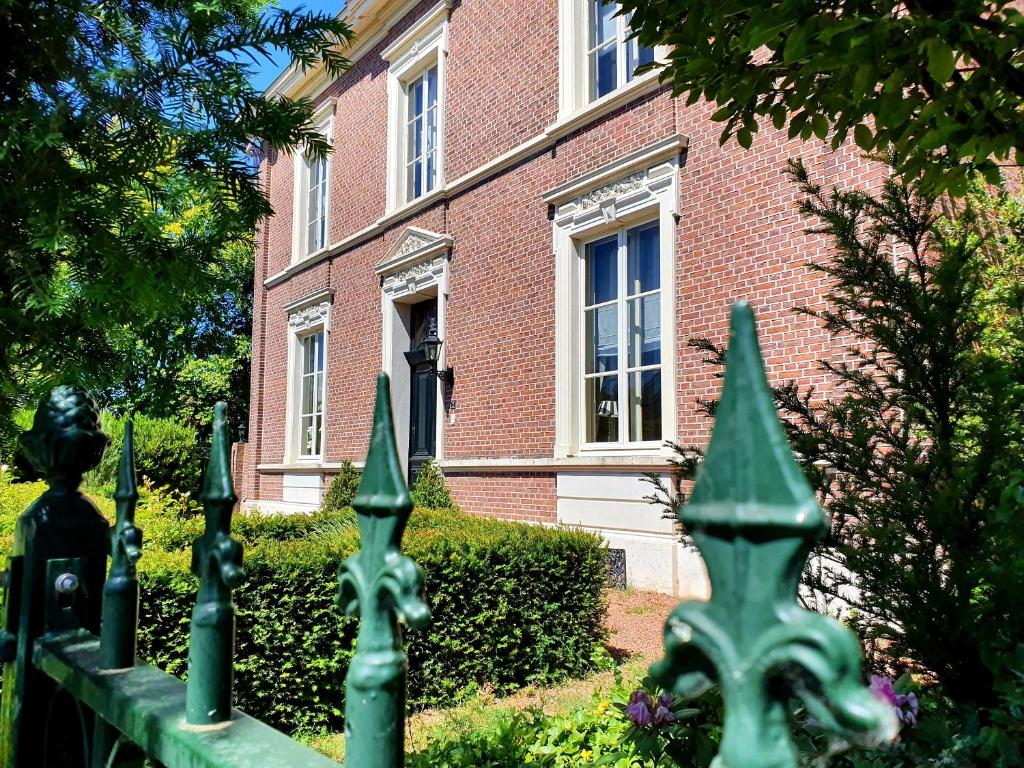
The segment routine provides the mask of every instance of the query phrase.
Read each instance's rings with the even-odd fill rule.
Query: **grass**
[[[507,697],[499,698],[487,691],[481,691],[458,705],[450,708],[426,710],[413,715],[407,721],[406,752],[422,751],[431,743],[448,743],[457,741],[465,735],[495,726],[514,712],[533,707],[542,710],[549,716],[565,715],[589,703],[597,691],[611,688],[614,684],[614,669],[605,669],[582,679],[572,680],[553,686],[529,686]],[[342,762],[344,758],[344,736],[341,732],[300,735],[302,741],[331,759]],[[639,680],[645,676],[647,663],[639,657],[630,657],[619,668],[625,680]]]

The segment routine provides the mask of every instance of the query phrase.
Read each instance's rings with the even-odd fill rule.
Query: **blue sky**
[[[264,90],[289,63],[288,55],[280,52],[272,62],[261,61],[258,69],[253,78],[253,83],[257,89]],[[280,0],[275,5],[290,10],[296,10],[300,8],[308,10],[336,13],[340,12],[344,4],[344,0],[306,0],[302,1],[296,0]]]

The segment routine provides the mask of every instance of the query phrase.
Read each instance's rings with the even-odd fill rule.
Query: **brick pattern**
[[[690,140],[681,169],[676,278],[677,391],[678,439],[684,443],[704,443],[709,426],[696,410],[695,399],[714,396],[720,384],[685,341],[694,337],[725,340],[729,304],[742,297],[754,302],[771,376],[824,386],[813,362],[836,353],[836,346],[814,322],[790,312],[795,305],[820,306],[825,285],[804,264],[827,256],[827,242],[806,234],[796,208],[798,192],[783,172],[788,158],[801,156],[822,182],[875,186],[884,172],[846,146],[833,153],[824,144],[791,142],[767,125],[750,151],[718,143],[720,125],[709,122],[710,105],[686,105],[662,89],[642,96],[506,170],[267,290],[262,282],[291,263],[293,158],[272,154],[263,162],[263,179],[276,212],[260,231],[255,304],[251,423],[243,486],[246,499],[281,499],[281,475],[259,475],[258,463],[278,463],[284,458],[288,330],[284,305],[328,285],[336,290],[328,348],[325,462],[363,458],[369,433],[374,377],[381,364],[381,294],[374,268],[410,224],[453,236],[445,346],[456,375],[454,423],[446,420],[444,452],[448,458],[551,457],[555,423],[554,270],[551,223],[541,194],[633,151],[680,133]],[[526,0],[514,6],[494,0],[462,0],[450,11],[446,101],[446,163],[449,182],[538,134],[557,117],[557,0]],[[384,216],[387,119],[386,66],[379,53],[433,4],[427,0],[397,22],[390,34],[322,95],[337,99],[331,181],[331,243],[359,231]],[[457,501],[469,511],[540,522],[554,521],[555,489],[553,473],[462,474],[449,477]]]
[[[556,493],[554,476],[548,473],[522,472],[491,475],[478,475],[455,473],[447,473],[446,478],[454,501],[466,510],[472,513],[499,517],[522,522],[555,524],[555,501]]]

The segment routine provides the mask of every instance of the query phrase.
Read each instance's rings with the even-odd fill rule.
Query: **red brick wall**
[[[555,522],[555,477],[549,473],[515,472],[496,475],[480,475],[448,473],[446,479],[454,501],[466,510],[476,514],[490,515],[523,522],[551,524]]]
[[[335,289],[328,352],[326,462],[363,458],[369,433],[374,377],[381,364],[381,285],[373,269],[410,224],[453,236],[445,348],[455,373],[456,421],[446,425],[446,458],[551,457],[555,424],[554,268],[551,225],[542,195],[545,191],[674,134],[690,139],[680,173],[680,215],[676,230],[677,435],[682,443],[703,442],[708,424],[696,413],[695,399],[715,395],[718,383],[685,341],[698,336],[724,341],[730,303],[744,297],[755,304],[771,376],[822,384],[813,362],[836,351],[817,323],[790,312],[796,304],[820,305],[824,285],[803,265],[827,254],[827,242],[806,234],[796,208],[798,192],[783,173],[789,157],[802,156],[822,182],[871,185],[883,171],[860,160],[849,147],[832,154],[824,144],[791,142],[770,127],[757,136],[752,150],[717,145],[720,126],[710,122],[708,105],[686,106],[662,90],[642,97],[513,166],[264,291],[262,281],[290,264],[293,179],[291,157],[271,155],[262,168],[276,214],[262,231],[257,266],[250,445],[246,457],[246,498],[281,499],[280,475],[257,476],[256,465],[283,460],[288,336],[285,304],[329,285]],[[557,118],[557,0],[524,0],[514,6],[494,0],[464,0],[451,10],[446,100],[446,175],[449,182],[537,135]],[[363,229],[384,215],[387,129],[386,66],[379,53],[434,3],[423,2],[323,95],[336,98],[331,189],[331,243]],[[549,522],[554,519],[554,474],[525,472],[499,475],[452,474],[449,479],[457,501],[471,511]]]

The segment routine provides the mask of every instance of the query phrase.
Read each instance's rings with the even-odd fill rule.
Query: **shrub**
[[[418,506],[434,509],[452,509],[457,508],[450,495],[443,473],[433,459],[428,459],[417,474],[410,491],[414,503]]]
[[[415,512],[403,548],[423,567],[434,620],[428,630],[408,632],[407,647],[410,658],[409,699],[413,706],[449,704],[466,691],[485,684],[502,693],[532,681],[582,674],[590,668],[593,650],[603,636],[605,551],[597,536],[477,518],[453,512]],[[245,562],[247,578],[234,594],[238,612],[236,651],[236,701],[241,710],[285,730],[335,728],[341,724],[345,672],[354,647],[356,622],[341,615],[336,605],[338,563],[358,548],[358,531],[350,525],[321,536],[295,538],[287,523],[273,521],[276,538],[251,536]],[[177,675],[185,673],[190,614],[195,600],[195,582],[189,570],[190,553],[153,550],[139,563],[142,586],[140,654]],[[312,528],[341,516],[294,517]]]
[[[321,511],[336,512],[351,506],[351,502],[355,497],[361,478],[360,474],[351,461],[343,460],[339,471],[332,481],[322,501]]]
[[[988,708],[996,705],[999,680],[1020,670],[1017,648],[1024,633],[1024,559],[1020,546],[1024,533],[1024,205],[1004,195],[994,198],[980,191],[953,212],[915,186],[891,177],[876,198],[855,190],[825,190],[813,182],[801,164],[790,169],[803,194],[801,208],[836,245],[828,260],[809,265],[831,284],[820,305],[797,311],[818,320],[844,350],[839,360],[821,362],[819,370],[834,388],[827,399],[790,381],[773,389],[791,444],[829,513],[831,529],[804,581],[818,595],[850,605],[850,618],[881,669],[909,669],[934,676],[956,703]],[[700,451],[679,448],[677,481],[693,471]],[[724,351],[704,339],[691,342],[714,365],[724,364]],[[714,415],[714,401],[701,404],[705,415]],[[667,503],[671,509],[683,501],[681,494]]]
[[[627,685],[617,672],[615,685],[609,691],[597,691],[588,703],[552,715],[534,706],[521,711],[505,711],[482,727],[453,729],[434,737],[421,749],[408,756],[407,765],[411,768],[521,768],[524,764],[543,768],[580,768],[603,765],[612,768],[653,768],[657,766],[677,766],[688,768],[708,768],[718,748],[721,714],[720,701],[714,691],[704,694],[699,700],[686,702],[673,697],[667,707],[673,720],[638,726],[631,721],[629,709],[636,684]],[[644,686],[660,705],[659,690]]]
[[[14,477],[10,472],[0,471],[0,555],[9,554],[12,550],[14,532],[17,518],[48,488],[44,481],[16,482]],[[91,493],[85,493],[109,521],[114,519],[114,504],[111,499]]]
[[[197,433],[193,427],[175,418],[154,418],[143,415],[132,416],[134,423],[134,441],[136,468],[139,479],[148,478],[155,487],[166,486],[178,491],[197,494],[200,489],[205,450],[200,446]],[[85,485],[112,491],[123,444],[124,418],[105,413],[102,419],[102,429],[112,439],[98,467],[86,476]]]

